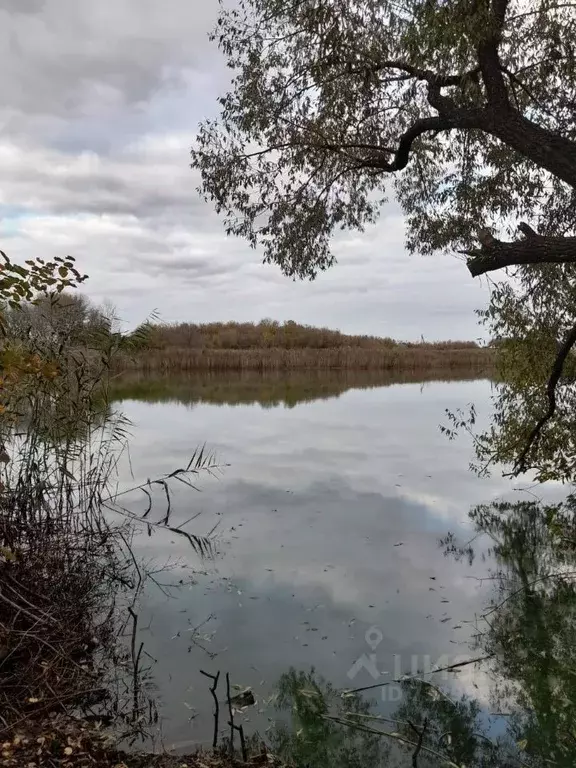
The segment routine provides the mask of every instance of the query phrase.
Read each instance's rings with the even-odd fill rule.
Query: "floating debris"
[[[250,687],[246,687],[238,693],[230,697],[230,701],[234,706],[243,708],[249,706],[255,705],[255,699],[253,691]]]

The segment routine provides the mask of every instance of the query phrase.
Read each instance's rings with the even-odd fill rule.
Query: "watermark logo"
[[[384,638],[382,631],[377,626],[372,626],[365,632],[365,640],[371,652],[363,654],[357,658],[347,672],[347,677],[351,680],[355,680],[360,673],[365,672],[372,678],[375,687],[380,686],[382,701],[397,702],[401,700],[403,694],[401,685],[402,681],[412,678],[430,679],[431,675],[439,676],[442,681],[448,681],[450,677],[449,669],[453,666],[458,666],[459,662],[466,661],[466,657],[453,657],[446,655],[440,655],[433,664],[430,654],[411,654],[409,659],[404,655],[394,654],[392,668],[387,670],[381,668],[378,663],[377,650]]]
[[[364,668],[376,681],[382,674],[378,669],[376,661],[377,657],[374,652],[383,639],[383,634],[379,628],[372,626],[365,632],[365,639],[372,652],[371,654],[364,654],[356,660],[352,666],[348,671],[347,675],[350,680],[354,679]]]

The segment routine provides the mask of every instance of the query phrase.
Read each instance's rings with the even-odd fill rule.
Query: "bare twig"
[[[240,738],[241,748],[243,761],[247,763],[247,752],[244,733],[242,725],[236,725],[234,721],[234,711],[232,705],[232,701],[230,689],[230,682],[229,673],[226,674],[227,697],[229,716],[230,717],[229,724],[231,729],[230,736],[230,753],[233,757],[234,749],[234,731],[238,731]]]
[[[409,726],[416,734],[418,738],[417,744],[415,749],[412,755],[412,764],[413,768],[418,768],[418,757],[422,749],[423,745],[423,741],[428,725],[428,719],[425,717],[422,727],[420,731],[411,721],[408,721]]]
[[[357,730],[383,737],[389,738],[402,744],[416,748],[419,743],[413,742],[396,733],[392,733],[369,727],[347,719],[329,715],[323,715],[324,719],[352,728],[353,730]],[[443,761],[447,761],[447,756],[433,749],[422,744],[420,750],[439,758]]]
[[[226,676],[226,691],[228,707],[229,716],[230,734],[230,755],[233,756],[234,750],[234,718],[231,698],[230,687],[230,681],[229,674],[227,671]]]
[[[213,745],[213,749],[216,749],[218,742],[219,716],[219,704],[216,692],[220,675],[220,671],[219,670],[215,676],[200,669],[200,673],[213,681],[213,686],[209,689],[214,701],[214,722]]]
[[[140,681],[140,659],[144,643],[141,642],[137,652],[136,647],[138,620],[138,616],[130,605],[128,611],[132,619],[131,651],[133,682],[133,688],[132,692],[133,700],[133,721],[136,722],[139,714],[140,707],[139,703]]]
[[[234,725],[233,723],[233,728],[238,731],[240,738],[242,758],[245,763],[248,761],[248,757],[244,733],[242,725]]]

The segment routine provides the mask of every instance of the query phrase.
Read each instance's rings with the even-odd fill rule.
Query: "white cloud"
[[[363,234],[340,236],[333,245],[340,263],[312,283],[292,283],[274,267],[261,265],[261,256],[241,241],[227,238],[212,208],[196,194],[197,178],[189,167],[189,151],[199,119],[215,114],[216,100],[228,77],[218,54],[206,37],[215,19],[216,3],[170,0],[160,4],[147,0],[104,0],[99,4],[59,0],[51,2],[0,0],[0,83],[2,88],[0,166],[3,181],[0,196],[2,247],[15,259],[66,252],[76,257],[80,268],[91,276],[85,290],[98,300],[108,296],[118,304],[120,315],[133,325],[155,307],[166,320],[256,320],[267,316],[403,338],[477,337],[478,333],[473,309],[485,303],[485,293],[456,259],[408,257],[403,246],[403,220],[396,205],[387,205],[379,224]]]

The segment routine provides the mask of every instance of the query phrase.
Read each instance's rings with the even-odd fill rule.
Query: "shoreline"
[[[57,714],[40,721],[28,721],[27,726],[20,729],[14,727],[11,733],[1,735],[0,768],[20,768],[27,765],[39,768],[61,765],[67,768],[87,768],[91,766],[99,768],[244,768],[262,766],[270,768],[281,768],[284,764],[272,755],[261,742],[248,752],[245,761],[236,751],[231,756],[228,748],[224,745],[215,749],[200,748],[188,754],[157,753],[138,750],[128,751],[119,748],[118,739],[112,731],[102,730],[97,723],[89,724],[71,715]]]

